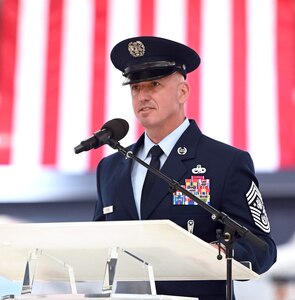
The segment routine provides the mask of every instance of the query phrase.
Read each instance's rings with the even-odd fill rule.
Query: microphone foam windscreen
[[[125,137],[128,132],[129,128],[129,125],[127,121],[123,119],[117,118],[115,119],[113,119],[105,123],[102,129],[107,129],[111,130],[112,134],[112,138],[118,141]]]

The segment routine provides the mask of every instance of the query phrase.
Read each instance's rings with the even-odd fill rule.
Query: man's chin
[[[149,113],[141,113],[137,115],[137,119],[140,124],[144,127],[152,126],[153,122],[153,121]]]

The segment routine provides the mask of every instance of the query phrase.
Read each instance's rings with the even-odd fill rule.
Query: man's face
[[[176,128],[184,119],[184,104],[188,95],[188,86],[181,74],[177,73],[173,73],[173,74],[160,79],[132,84],[130,84],[133,108],[136,117],[141,124],[147,129],[161,129],[166,128],[167,130]]]

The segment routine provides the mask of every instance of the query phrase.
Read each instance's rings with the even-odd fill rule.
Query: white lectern
[[[64,281],[68,280],[71,288],[71,294],[61,296],[62,299],[75,299],[88,298],[87,294],[80,295],[75,282],[102,281],[102,291],[96,295],[88,295],[93,299],[99,298],[132,299],[194,299],[192,298],[160,295],[156,295],[155,280],[226,280],[226,259],[217,260],[218,251],[210,245],[168,220],[156,221],[127,221],[101,222],[10,224],[0,224],[0,275],[12,280],[23,282],[22,294],[19,299],[35,299],[37,296],[31,294],[34,280],[55,281]],[[119,294],[114,291],[114,281],[140,283],[147,280],[150,295],[142,294]],[[260,276],[235,260],[233,260],[233,279],[240,280],[254,279]],[[61,299],[58,295],[53,296],[47,295],[46,298]],[[13,299],[18,299],[16,294]]]

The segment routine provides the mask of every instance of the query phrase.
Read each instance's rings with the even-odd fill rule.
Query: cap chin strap
[[[139,83],[145,81],[151,81],[156,80],[161,78],[166,77],[173,74],[174,73],[178,72],[174,70],[172,70],[168,72],[167,73],[156,76],[148,77],[144,76],[141,78],[135,78],[137,79],[130,77],[130,78],[128,77],[126,78],[122,85],[125,85]]]
[[[167,76],[173,73],[178,72],[182,74],[186,79],[186,69],[185,65],[178,65],[174,62],[164,61],[159,61],[155,62],[147,62],[140,64],[130,66],[125,69],[123,75],[127,78],[123,83],[123,85],[134,83],[138,83],[144,81],[149,81],[159,79]]]
[[[127,76],[128,74],[133,73],[139,72],[147,70],[158,69],[174,68],[176,67],[181,68],[181,66],[179,64],[177,67],[176,62],[172,61],[155,61],[153,62],[147,62],[139,64],[129,66],[124,69],[123,76]]]

